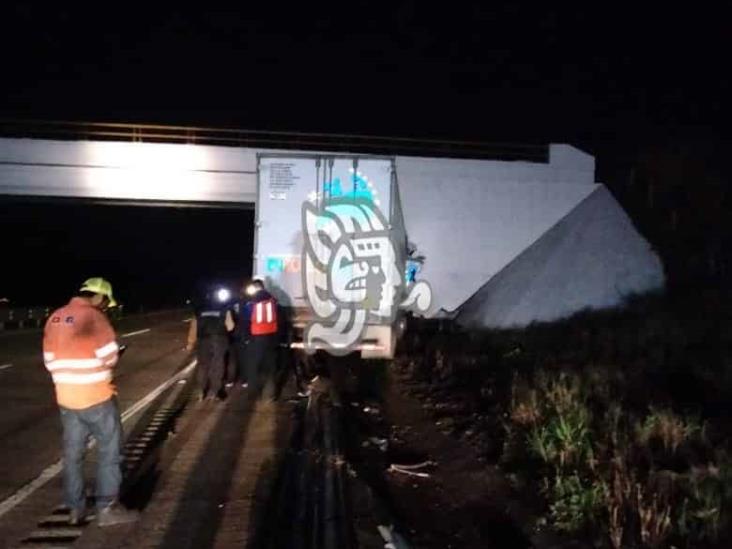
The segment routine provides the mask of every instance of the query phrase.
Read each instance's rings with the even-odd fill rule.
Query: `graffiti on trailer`
[[[405,278],[406,262],[404,255],[399,253],[387,220],[380,209],[376,194],[359,173],[353,175],[353,192],[344,193],[338,178],[324,186],[325,198],[321,206],[316,205],[315,200],[304,202],[302,208],[302,227],[305,238],[302,254],[302,278],[307,300],[316,316],[305,329],[304,346],[310,353],[321,347],[334,355],[346,354],[358,346],[368,324],[392,325],[399,309],[408,309],[423,313],[427,311],[431,302],[431,289],[426,281],[409,281]]]

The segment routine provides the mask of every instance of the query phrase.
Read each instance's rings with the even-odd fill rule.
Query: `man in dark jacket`
[[[197,350],[198,372],[198,379],[201,400],[216,398],[222,401],[226,397],[223,386],[224,382],[225,360],[229,344],[229,333],[234,327],[234,321],[228,303],[229,299],[228,290],[220,289],[207,292],[203,301],[195,307],[195,315],[191,322],[189,331],[187,348],[190,352],[195,346]]]
[[[230,363],[232,367],[229,373],[227,387],[232,386],[236,383],[240,384],[244,388],[248,388],[248,370],[246,365],[247,353],[247,347],[249,340],[249,320],[244,321],[243,312],[248,303],[249,297],[246,292],[249,285],[245,283],[241,290],[240,295],[237,300],[233,303],[232,309],[235,322],[235,326],[232,332],[231,359]]]

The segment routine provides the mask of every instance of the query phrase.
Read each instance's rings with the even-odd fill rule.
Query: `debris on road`
[[[402,469],[407,470],[415,470],[420,469],[431,466],[435,466],[438,464],[430,459],[426,461],[415,464],[392,464],[392,466]]]
[[[392,472],[396,472],[404,474],[421,478],[429,478],[432,476],[428,473],[419,472],[401,468],[399,466],[392,464],[386,471]]]

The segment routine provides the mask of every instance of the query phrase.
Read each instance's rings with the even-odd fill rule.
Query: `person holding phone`
[[[105,314],[107,309],[116,305],[111,285],[106,279],[88,278],[68,304],[51,313],[44,328],[43,347],[44,363],[54,382],[56,398],[60,411],[63,434],[64,497],[72,526],[84,521],[87,512],[84,493],[83,460],[89,434],[96,440],[98,457],[96,484],[97,521],[100,526],[108,526],[136,521],[140,513],[123,508],[118,501],[121,480],[122,444],[121,419],[116,399],[116,388],[113,383],[113,373],[118,360],[120,350],[114,330]]]

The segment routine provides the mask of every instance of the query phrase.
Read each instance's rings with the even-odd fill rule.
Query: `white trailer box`
[[[407,243],[396,179],[395,162],[393,158],[353,155],[311,154],[259,154],[257,163],[258,187],[254,252],[254,274],[266,280],[267,286],[282,306],[292,308],[293,323],[298,334],[313,315],[303,284],[303,249],[305,244],[302,215],[303,204],[308,202],[321,209],[330,199],[351,197],[368,200],[382,212],[387,221],[391,239],[394,244],[401,276],[404,271]],[[354,349],[360,350],[363,358],[392,357],[395,347],[397,316],[389,323],[370,321],[359,344]]]

